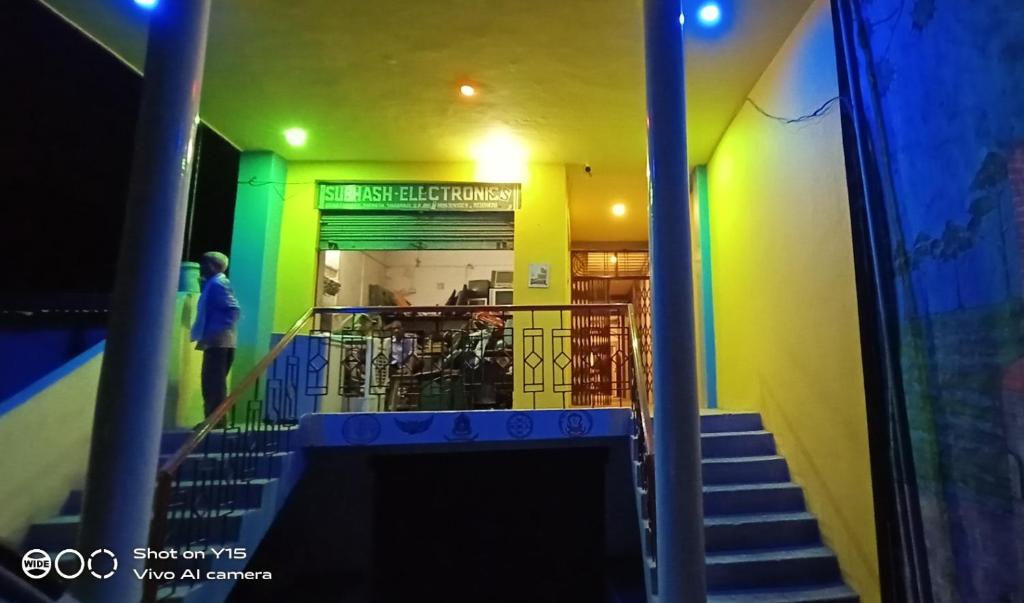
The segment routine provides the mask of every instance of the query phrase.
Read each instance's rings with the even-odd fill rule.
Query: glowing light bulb
[[[476,95],[476,90],[474,86],[468,84],[464,84],[460,86],[460,92],[462,96],[467,97],[472,97]]]
[[[626,215],[627,211],[626,205],[623,203],[617,203],[612,206],[611,210],[613,215],[617,217],[622,217]]]
[[[490,134],[476,145],[470,152],[476,163],[476,175],[478,181],[497,183],[524,182],[527,174],[527,151],[519,140],[510,134],[499,131]]]
[[[304,129],[295,127],[285,130],[284,135],[286,140],[291,147],[299,147],[304,146],[308,138],[308,133]]]
[[[699,22],[706,27],[713,27],[718,25],[722,19],[722,10],[718,2],[705,2],[698,10],[697,14]]]

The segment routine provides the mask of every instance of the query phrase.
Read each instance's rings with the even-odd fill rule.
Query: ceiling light
[[[477,180],[481,182],[502,183],[524,182],[527,174],[527,151],[522,143],[515,137],[507,132],[495,131],[482,140],[471,149],[471,154],[476,162],[476,172]]]
[[[685,23],[685,14],[681,13],[680,13],[679,17],[679,21],[680,25],[684,25]]]
[[[612,206],[611,210],[613,215],[617,217],[622,217],[626,215],[627,209],[625,203],[617,203]]]
[[[709,1],[701,5],[697,12],[698,20],[704,27],[713,27],[718,25],[722,19],[722,10],[719,4],[713,1]]]
[[[467,97],[472,97],[476,95],[476,90],[474,86],[468,84],[464,84],[460,86],[460,92],[462,96]]]
[[[135,3],[139,6],[143,8],[151,10],[151,9],[155,8],[158,3],[158,0],[135,0]]]
[[[308,138],[308,134],[306,130],[297,127],[285,130],[284,135],[286,140],[291,147],[299,147],[304,146]]]

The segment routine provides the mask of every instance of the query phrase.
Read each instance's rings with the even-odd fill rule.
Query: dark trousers
[[[235,348],[210,348],[204,350],[201,374],[202,393],[204,401],[205,416],[209,416],[224,400],[227,396],[227,377],[234,358]]]

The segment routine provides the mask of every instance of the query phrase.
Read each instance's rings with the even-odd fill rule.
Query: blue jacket
[[[197,348],[203,350],[211,348],[235,348],[237,344],[236,325],[240,315],[240,307],[229,280],[223,273],[219,273],[206,280],[203,284],[197,307],[196,319],[191,331],[191,340],[197,342]]]

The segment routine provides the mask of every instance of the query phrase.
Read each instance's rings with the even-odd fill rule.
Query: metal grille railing
[[[635,318],[628,304],[567,306],[505,306],[312,308],[284,334],[205,422],[165,461],[158,471],[150,536],[150,550],[204,550],[237,542],[246,516],[263,505],[268,483],[281,474],[285,461],[296,445],[295,428],[302,415],[315,412],[376,412],[632,406],[637,422],[638,453],[644,461],[642,484],[652,492],[650,430],[644,365]],[[171,581],[147,580],[144,600],[148,602],[182,595],[202,580],[179,580]],[[156,571],[180,569],[173,560],[152,560],[148,566]]]

